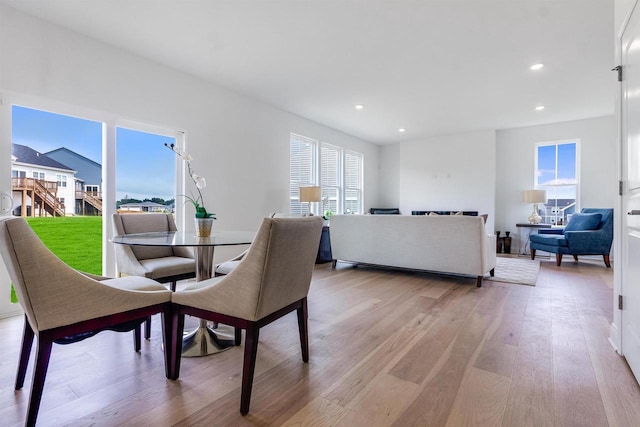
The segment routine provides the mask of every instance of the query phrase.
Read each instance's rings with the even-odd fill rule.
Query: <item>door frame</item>
[[[613,249],[617,259],[613,273],[613,320],[610,326],[610,332],[609,341],[618,354],[624,356],[624,340],[622,334],[622,311],[619,307],[619,296],[624,296],[625,292],[623,280],[626,271],[625,264],[628,255],[623,250],[626,243],[625,230],[623,226],[626,222],[626,216],[623,193],[625,193],[627,184],[624,180],[626,154],[624,137],[626,124],[623,117],[624,87],[623,82],[617,82],[614,102],[617,134],[616,138],[616,163],[617,178],[622,190],[618,192],[614,206],[614,234]],[[631,17],[637,6],[639,0],[632,0],[615,37],[615,46],[614,55],[616,64],[622,66],[622,39]]]

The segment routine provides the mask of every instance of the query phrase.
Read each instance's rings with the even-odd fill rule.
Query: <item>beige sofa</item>
[[[331,243],[334,269],[337,261],[343,261],[455,274],[476,276],[479,288],[486,273],[493,275],[496,262],[496,236],[486,234],[483,217],[463,216],[412,216],[390,215],[332,215],[330,222]]]

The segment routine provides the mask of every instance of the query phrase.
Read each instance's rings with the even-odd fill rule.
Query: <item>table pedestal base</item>
[[[182,353],[182,357],[195,357],[204,356],[221,352],[229,348],[234,346],[235,339],[234,328],[226,325],[218,324],[217,328],[213,329],[208,326],[206,320],[200,319],[200,326],[196,329],[184,335],[183,340]]]

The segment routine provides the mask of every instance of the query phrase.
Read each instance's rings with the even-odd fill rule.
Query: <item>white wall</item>
[[[380,149],[379,178],[379,204],[374,207],[387,208],[400,208],[400,196],[399,192],[400,186],[400,144],[382,145]],[[400,212],[404,214],[410,214],[410,212]]]
[[[495,218],[495,172],[496,168],[495,153],[495,131],[479,131],[468,133],[451,135],[407,142],[399,144],[399,180],[398,193],[400,208],[403,214],[411,214],[411,210],[473,210],[489,214],[486,229],[492,231]]]
[[[616,128],[614,116],[598,118],[497,131],[496,138],[496,230],[513,231],[517,240],[516,223],[526,222],[533,206],[522,202],[522,190],[534,188],[535,143],[575,139],[580,139],[580,207],[614,208],[617,188],[616,159]]]
[[[221,229],[257,229],[261,218],[272,211],[289,211],[289,134],[294,132],[363,153],[365,170],[364,197],[365,208],[376,205],[378,200],[379,147],[375,145],[206,82],[29,16],[5,6],[0,6],[0,94],[25,96],[94,111],[110,113],[117,117],[186,131],[187,148],[195,160],[194,167],[207,179],[208,187],[203,191],[207,208],[215,212],[219,219],[215,225]],[[0,190],[10,190],[10,155],[0,158]],[[0,130],[0,153],[10,153],[10,132]],[[1,106],[5,122],[7,104]]]

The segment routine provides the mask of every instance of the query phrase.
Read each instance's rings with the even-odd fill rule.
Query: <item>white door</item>
[[[622,171],[624,187],[622,205],[625,215],[622,215],[622,280],[621,293],[624,297],[624,308],[621,312],[621,323],[622,327],[621,338],[622,353],[626,358],[636,378],[640,378],[640,11],[636,7],[622,36],[622,68],[623,72],[622,91]]]

